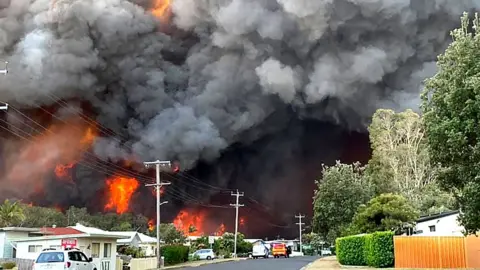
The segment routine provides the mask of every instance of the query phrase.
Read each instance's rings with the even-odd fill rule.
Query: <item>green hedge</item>
[[[354,265],[359,266],[366,265],[365,256],[364,257],[365,236],[363,235],[359,236],[349,236],[336,239],[336,244],[337,258],[340,264],[347,265]]]
[[[394,265],[394,240],[393,242],[394,232],[376,232],[371,235],[372,239],[369,257],[372,259],[367,260],[369,266],[377,267],[389,267]]]
[[[340,264],[360,266],[366,265],[379,268],[382,267],[389,267],[394,265],[394,247],[393,240],[394,232],[374,232],[376,233],[361,235],[344,237],[336,239],[336,244],[337,258]]]
[[[189,247],[181,245],[168,245],[161,247],[161,256],[164,257],[164,261],[165,265],[172,265],[185,262],[188,261],[189,257]]]

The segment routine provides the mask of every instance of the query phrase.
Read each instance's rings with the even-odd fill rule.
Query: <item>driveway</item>
[[[292,257],[287,259],[283,258],[275,259],[271,258],[267,259],[252,259],[239,261],[204,265],[193,268],[181,268],[179,269],[192,270],[299,270],[319,258],[318,257],[310,256],[303,257]]]

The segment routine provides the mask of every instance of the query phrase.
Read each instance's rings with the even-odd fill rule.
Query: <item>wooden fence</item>
[[[461,237],[451,236],[453,237],[406,236],[394,236],[395,268],[480,268],[480,239],[475,236]]]

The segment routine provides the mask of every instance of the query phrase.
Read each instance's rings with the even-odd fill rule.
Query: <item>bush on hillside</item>
[[[376,232],[371,235],[371,242],[369,250],[369,254],[367,256],[367,262],[369,266],[380,268],[378,267],[389,267],[394,265],[394,240],[393,242],[394,232]]]
[[[340,264],[347,265],[352,265],[359,266],[366,265],[364,246],[365,246],[365,235],[359,235],[357,236],[349,236],[336,239],[336,246],[337,258]]]
[[[189,247],[181,245],[167,245],[162,247],[161,248],[161,254],[164,258],[164,261],[165,265],[172,265],[185,262],[189,260]]]

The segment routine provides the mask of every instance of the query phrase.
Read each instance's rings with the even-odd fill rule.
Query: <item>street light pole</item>
[[[160,172],[161,166],[166,166],[170,167],[171,165],[170,161],[162,161],[158,160],[156,161],[148,162],[144,162],[144,164],[147,168],[152,165],[155,165],[156,169],[156,184],[146,184],[146,186],[154,186],[156,189],[156,213],[157,217],[156,226],[157,248],[157,268],[161,268],[162,264],[160,246],[160,207],[164,204],[169,202],[161,202],[160,198],[161,192],[161,187],[166,185],[170,185],[170,182],[161,182],[160,176]]]

